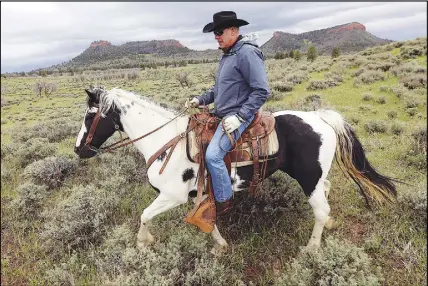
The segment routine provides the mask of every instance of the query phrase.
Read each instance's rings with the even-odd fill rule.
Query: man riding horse
[[[208,105],[214,102],[214,115],[223,121],[219,124],[212,139],[207,148],[205,158],[205,162],[212,179],[213,190],[216,203],[216,215],[223,215],[231,208],[232,186],[230,178],[224,159],[227,152],[231,150],[233,142],[224,133],[228,133],[234,141],[238,140],[245,129],[250,125],[255,115],[267,99],[270,93],[266,72],[264,66],[264,57],[256,42],[239,34],[239,27],[249,24],[246,20],[238,19],[234,11],[221,11],[213,15],[213,21],[203,28],[204,33],[213,32],[223,54],[220,60],[215,85],[203,95],[194,97],[189,104],[193,107],[200,105]]]

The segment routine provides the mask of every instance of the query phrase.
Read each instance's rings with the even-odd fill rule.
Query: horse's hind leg
[[[161,193],[160,193],[156,199],[144,210],[141,216],[141,222],[139,231],[137,237],[137,243],[138,247],[144,247],[148,245],[154,241],[154,239],[148,229],[148,224],[151,219],[156,216],[177,206],[181,204],[181,203],[171,199]]]
[[[335,220],[331,217],[329,215],[326,223],[325,226],[326,229],[331,229],[335,228],[337,224]],[[326,199],[328,199],[331,186],[331,184],[329,180],[325,179],[324,182],[324,191]]]
[[[325,193],[324,184],[324,179],[320,178],[314,190],[309,199],[309,204],[312,206],[315,218],[315,224],[313,229],[312,234],[307,246],[310,247],[319,247],[320,245],[323,229],[326,224],[329,220],[330,207],[327,200]]]
[[[215,224],[214,229],[211,233],[212,236],[215,242],[215,246],[211,249],[211,253],[216,256],[220,256],[224,253],[226,252],[228,245],[226,241],[221,235],[216,225]]]

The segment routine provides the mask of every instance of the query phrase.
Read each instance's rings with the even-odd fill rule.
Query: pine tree
[[[332,58],[336,58],[340,56],[340,49],[337,47],[336,47],[332,50],[332,54],[331,56]]]
[[[307,57],[308,61],[314,62],[317,57],[318,57],[318,53],[316,48],[313,44],[312,46],[310,46],[307,53]]]

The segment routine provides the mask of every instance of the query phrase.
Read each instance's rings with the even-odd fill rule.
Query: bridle
[[[87,137],[85,141],[84,147],[85,147],[97,153],[97,154],[101,154],[104,152],[108,152],[112,153],[115,150],[119,148],[124,147],[144,138],[154,133],[173,121],[184,114],[188,109],[188,106],[183,110],[176,116],[160,126],[149,132],[139,137],[129,141],[123,142],[130,139],[127,137],[107,146],[98,148],[98,149],[92,146],[91,143],[93,139],[96,130],[101,117],[100,109],[98,109],[94,119],[92,123]],[[113,121],[115,123],[115,127],[116,131],[120,130],[120,126]],[[177,136],[176,138],[179,136],[183,138],[183,134],[187,133],[191,130],[186,130],[186,131]]]

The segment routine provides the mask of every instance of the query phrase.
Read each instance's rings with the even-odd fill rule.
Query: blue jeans
[[[231,179],[228,173],[227,168],[223,160],[227,152],[231,150],[232,146],[228,136],[222,129],[222,123],[219,123],[215,133],[207,148],[205,160],[206,160],[206,165],[211,175],[214,195],[217,202],[224,202],[232,197],[232,188]],[[250,124],[254,118],[253,115],[249,120],[242,123],[240,127],[231,133],[232,136],[235,141],[239,139],[242,133]]]

